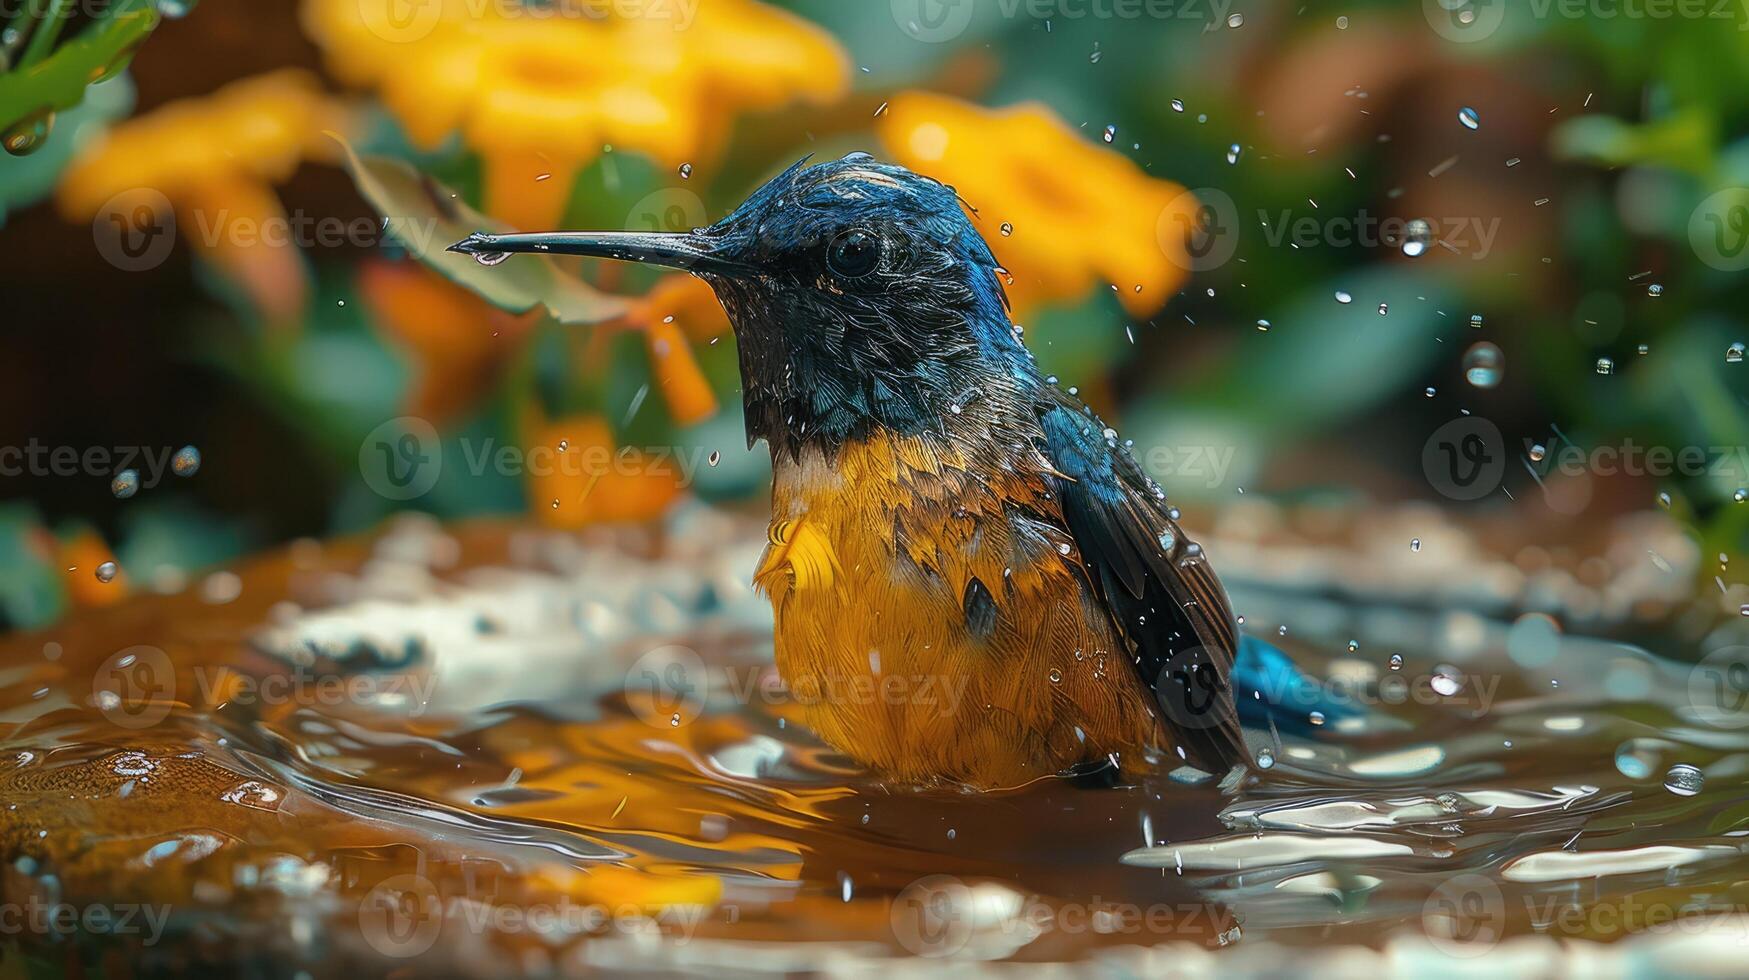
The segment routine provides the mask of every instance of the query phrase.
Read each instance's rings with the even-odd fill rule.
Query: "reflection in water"
[[[755,522],[695,508],[658,533],[604,531],[583,538],[483,524],[450,532],[407,518],[368,543],[299,546],[242,572],[236,589],[145,597],[41,635],[10,637],[0,667],[0,830],[9,903],[162,910],[78,939],[88,963],[122,945],[143,972],[244,957],[277,974],[396,960],[461,974],[625,968],[809,970],[898,955],[1096,960],[1120,972],[1311,969],[1330,944],[1348,944],[1354,969],[1383,954],[1397,965],[1490,951],[1551,964],[1558,940],[1638,938],[1607,952],[1642,965],[1738,963],[1749,944],[1746,773],[1749,768],[1749,664],[1733,654],[1735,618],[1686,600],[1699,558],[1655,515],[1606,530],[1596,551],[1532,547],[1414,510],[1362,527],[1248,511],[1211,536],[1249,630],[1278,644],[1322,683],[1253,695],[1281,705],[1252,735],[1265,768],[1219,781],[1184,769],[1116,790],[1053,779],[985,796],[882,784],[810,738],[770,665],[768,609],[746,584],[763,539]],[[47,925],[20,936],[31,955],[63,963],[64,932]]]

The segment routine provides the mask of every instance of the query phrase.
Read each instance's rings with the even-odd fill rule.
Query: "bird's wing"
[[[1091,585],[1118,633],[1129,643],[1137,675],[1156,698],[1164,724],[1192,764],[1209,772],[1223,773],[1248,759],[1229,685],[1239,634],[1225,591],[1200,549],[1189,542],[1169,513],[1164,497],[1097,419],[1072,398],[1049,387],[1039,408],[1043,444],[1040,449],[1058,473],[1049,477]]]

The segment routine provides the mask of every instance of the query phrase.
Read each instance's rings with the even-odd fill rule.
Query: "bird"
[[[1011,316],[1005,272],[951,185],[861,152],[817,164],[805,158],[771,179],[716,224],[687,231],[476,233],[448,247],[493,265],[516,253],[603,257],[688,271],[709,284],[729,317],[738,349],[747,445],[767,444],[772,464],[771,523],[754,581],[774,607],[776,668],[815,733],[840,752],[883,777],[906,784],[1000,791],[1056,775],[1130,784],[1183,766],[1220,776],[1250,763],[1229,677],[1241,639],[1230,601],[1205,552],[1179,527],[1178,512],[1117,437],[1078,397],[1042,375]]]

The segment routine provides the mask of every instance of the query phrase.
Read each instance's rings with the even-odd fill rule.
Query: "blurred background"
[[[686,497],[763,507],[766,454],[744,446],[733,336],[702,283],[609,264],[528,260],[485,269],[441,248],[476,227],[681,229],[717,220],[768,176],[799,159],[865,149],[955,185],[1010,274],[1015,312],[1043,368],[1099,408],[1198,526],[1201,515],[1246,495],[1353,506],[1420,500],[1579,532],[1615,514],[1663,506],[1691,529],[1704,553],[1737,551],[1749,518],[1743,270],[1749,255],[1749,9],[1742,5],[1499,4],[1226,0],[614,0],[18,0],[5,9],[0,225],[6,300],[0,336],[0,626],[32,628],[139,591],[179,591],[194,572],[294,539],[357,532],[404,508],[453,520],[506,514],[565,528],[657,516]]]

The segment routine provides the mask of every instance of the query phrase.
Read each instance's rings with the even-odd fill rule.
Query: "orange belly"
[[[817,454],[777,464],[771,542],[755,579],[771,596],[775,611],[777,667],[816,733],[852,758],[892,778],[921,783],[952,781],[985,788],[1013,786],[1111,755],[1132,772],[1163,751],[1163,732],[1126,651],[1090,592],[1039,471],[975,475],[963,453],[913,439],[881,435],[844,448],[831,463]]]

